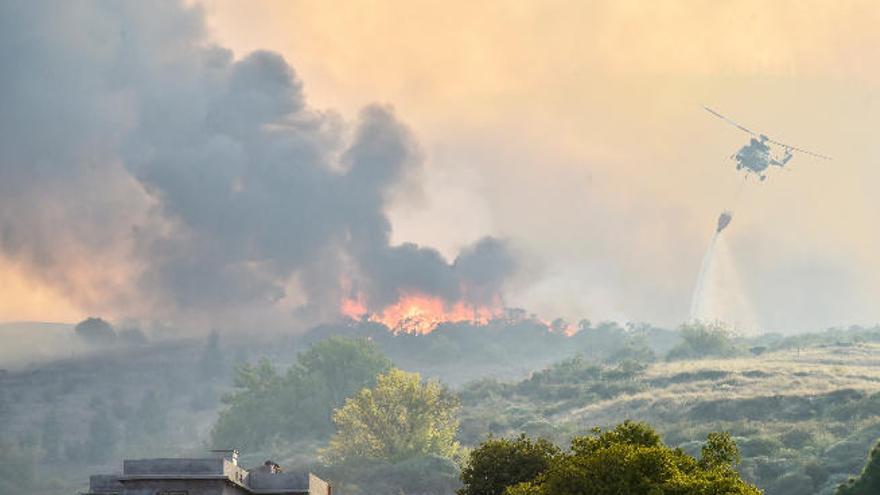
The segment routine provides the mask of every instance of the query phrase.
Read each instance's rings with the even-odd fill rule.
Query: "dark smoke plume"
[[[361,291],[371,309],[392,303],[401,292],[414,291],[455,301],[483,302],[496,297],[515,264],[504,243],[488,237],[467,248],[450,264],[435,250],[410,244],[390,245],[391,226],[385,212],[393,187],[422,162],[414,138],[389,107],[374,104],[364,109],[353,126],[334,114],[309,108],[294,69],[278,54],[261,50],[238,59],[206,38],[202,10],[174,1],[143,2],[7,1],[0,5],[0,256],[60,289],[89,309],[137,312],[220,315],[237,310],[274,308],[294,281],[305,291],[306,301],[297,309],[304,314],[326,317],[351,290]]]

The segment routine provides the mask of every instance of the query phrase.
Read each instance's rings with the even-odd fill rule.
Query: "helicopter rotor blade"
[[[831,157],[817,153],[801,148],[786,144],[763,135],[767,140],[769,142],[777,145],[789,150],[801,153],[825,160],[832,160]],[[717,117],[745,132],[755,137],[762,136],[757,133],[745,127],[708,107],[702,106],[705,110]]]
[[[747,133],[753,136],[757,137],[759,134],[745,127],[708,107],[704,106],[703,107],[705,110],[726,122]]]
[[[818,158],[826,160],[832,160],[831,157],[800,148],[783,143],[770,138],[766,140],[771,143],[775,144],[789,150],[794,151],[808,155]]]

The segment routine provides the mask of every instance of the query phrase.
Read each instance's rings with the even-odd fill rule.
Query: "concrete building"
[[[248,494],[283,495],[333,495],[329,484],[311,473],[284,473],[276,463],[267,460],[263,466],[249,470],[238,465],[238,451],[226,451],[215,457],[205,458],[171,458],[124,460],[122,474],[104,475],[94,475],[90,477],[90,490],[84,495],[244,495]]]

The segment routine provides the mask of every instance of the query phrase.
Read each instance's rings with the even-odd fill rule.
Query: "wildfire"
[[[340,310],[343,314],[355,319],[361,319],[365,317],[369,320],[383,324],[394,331],[399,332],[422,334],[429,333],[442,323],[449,322],[459,322],[484,323],[503,314],[500,307],[476,306],[464,302],[448,303],[439,298],[417,294],[403,296],[395,303],[377,312],[369,313],[362,297],[346,299],[342,303]]]

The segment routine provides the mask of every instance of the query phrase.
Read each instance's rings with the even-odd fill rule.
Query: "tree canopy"
[[[297,363],[284,374],[279,373],[266,359],[255,365],[243,365],[236,370],[234,385],[237,389],[223,399],[227,406],[221,413],[212,431],[212,440],[215,447],[264,448],[267,442],[277,438],[288,441],[303,438],[328,438],[333,432],[332,414],[334,410],[342,405],[346,398],[354,395],[363,388],[374,385],[377,376],[391,367],[391,362],[369,340],[332,337],[315,343],[311,348],[298,356]]]
[[[838,495],[872,495],[880,493],[880,442],[870,452],[867,463],[859,477],[853,479],[839,487],[836,493]]]
[[[730,435],[721,433],[710,434],[698,460],[679,449],[672,449],[663,444],[658,434],[647,424],[627,421],[608,431],[594,430],[593,434],[574,438],[569,452],[551,456],[546,468],[530,480],[504,487],[508,480],[502,480],[490,491],[468,491],[476,487],[475,480],[463,476],[464,487],[462,494],[497,493],[500,487],[506,495],[613,495],[625,493],[637,493],[657,495],[721,494],[728,495],[760,495],[761,491],[741,479],[734,467],[740,456]],[[508,455],[515,457],[517,451],[511,451]],[[483,445],[474,452],[483,450]]]
[[[392,369],[377,378],[375,387],[363,389],[334,413],[333,418],[337,430],[324,453],[325,459],[332,464],[356,463],[360,461],[383,461],[398,462],[417,456],[434,455],[450,458],[458,452],[459,446],[455,438],[457,432],[459,403],[458,399],[436,381],[422,382],[419,374],[406,372],[398,369]]]
[[[490,438],[469,454],[469,459],[460,475],[465,486],[458,491],[458,495],[502,495],[507,487],[532,480],[548,468],[552,459],[561,453],[560,449],[545,439],[533,440],[523,435],[513,439]]]

